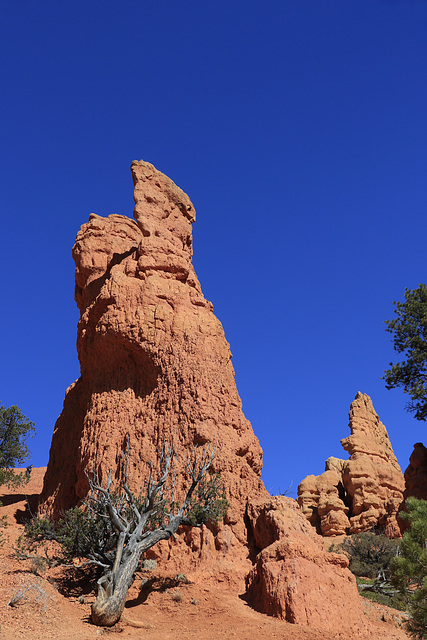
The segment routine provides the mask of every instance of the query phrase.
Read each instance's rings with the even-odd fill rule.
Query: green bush
[[[390,563],[392,559],[398,551],[398,541],[388,539],[385,535],[379,535],[369,532],[361,532],[348,537],[341,545],[341,549],[349,558],[349,568],[354,575],[371,579],[375,579],[380,575],[386,578],[390,577]]]

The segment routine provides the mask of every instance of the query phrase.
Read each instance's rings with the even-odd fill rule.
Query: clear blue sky
[[[427,426],[405,413],[403,392],[386,390],[380,375],[394,357],[390,335],[385,332],[384,320],[393,316],[393,300],[402,299],[405,287],[413,288],[426,281],[427,127],[427,0],[292,0],[212,2],[159,0],[154,3],[105,0],[2,0],[0,28],[1,80],[1,267],[2,277],[0,403],[17,405],[36,423],[37,435],[31,442],[33,465],[46,465],[54,423],[61,410],[65,389],[80,375],[75,347],[78,312],[73,300],[74,272],[71,250],[76,233],[91,213],[133,215],[133,188],[129,166],[133,159],[149,160],[188,193],[198,211],[194,231],[195,267],[206,297],[211,300],[231,345],[237,383],[245,411],[264,450],[264,478],[267,488],[276,492],[298,484],[308,473],[322,473],[327,456],[344,456],[339,440],[348,435],[348,408],[357,391],[368,393],[388,430],[401,466],[405,468],[414,443],[427,440]]]

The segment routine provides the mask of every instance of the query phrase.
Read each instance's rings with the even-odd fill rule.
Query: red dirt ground
[[[33,469],[30,483],[21,489],[8,489],[2,486],[0,516],[6,515],[9,523],[3,534],[6,541],[0,551],[1,572],[0,589],[0,640],[83,640],[117,634],[122,638],[157,640],[219,640],[233,638],[240,640],[354,640],[347,635],[332,634],[319,630],[290,624],[254,611],[245,602],[240,595],[223,584],[209,585],[197,580],[197,576],[188,576],[189,584],[169,584],[175,577],[159,573],[139,574],[129,594],[125,612],[120,623],[111,629],[102,629],[90,624],[90,607],[96,592],[84,593],[76,589],[66,597],[58,591],[62,574],[58,569],[35,575],[31,570],[31,561],[18,561],[12,557],[13,547],[22,531],[28,495],[30,505],[34,504],[41,489],[45,469]],[[403,618],[402,613],[364,600],[364,612],[373,627],[368,637],[377,640],[404,640],[408,637],[400,626]],[[156,578],[153,591],[138,591],[143,577]],[[22,597],[12,607],[10,601],[20,593]]]

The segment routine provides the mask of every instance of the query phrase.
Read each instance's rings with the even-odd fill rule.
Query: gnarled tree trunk
[[[134,571],[138,563],[136,560],[136,563],[129,563],[123,572],[121,577],[115,585],[112,575],[103,576],[98,582],[98,595],[91,608],[91,618],[93,623],[100,626],[110,627],[117,623],[122,615],[126,600],[128,591],[134,579]]]
[[[110,627],[118,622],[123,612],[126,601],[128,591],[133,582],[135,573],[137,569],[139,561],[143,553],[160,541],[169,539],[171,535],[176,532],[169,529],[152,531],[148,537],[136,546],[131,545],[132,549],[126,548],[121,558],[118,551],[118,556],[114,568],[98,580],[98,592],[97,597],[91,608],[91,618],[93,623],[100,626]]]
[[[205,485],[200,486],[212,463],[214,452],[214,445],[204,447],[200,453],[195,446],[192,454],[188,454],[184,465],[190,484],[181,506],[175,515],[175,488],[173,479],[169,498],[165,499],[164,488],[171,468],[174,455],[174,447],[165,443],[159,451],[159,470],[155,480],[151,468],[149,477],[145,483],[145,498],[141,506],[140,501],[135,498],[128,486],[129,440],[126,449],[122,454],[121,476],[119,482],[119,490],[113,490],[112,473],[108,473],[106,486],[102,485],[97,468],[94,467],[93,477],[88,477],[91,492],[85,503],[89,514],[95,522],[100,520],[109,522],[118,535],[114,554],[107,548],[92,549],[87,556],[90,561],[103,567],[105,573],[98,581],[98,594],[91,610],[91,618],[93,623],[100,626],[111,627],[119,620],[123,612],[128,591],[133,582],[141,555],[162,540],[166,540],[175,535],[180,525],[200,526],[212,517],[218,518],[226,509],[228,504],[223,495],[220,500],[218,493],[224,491],[216,476]],[[152,531],[149,527],[150,517],[161,518],[157,528]],[[193,495],[198,484],[199,491],[195,500]],[[168,504],[172,505],[170,514],[165,509]]]

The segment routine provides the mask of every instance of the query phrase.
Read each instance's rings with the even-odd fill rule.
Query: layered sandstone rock
[[[397,521],[397,515],[403,499],[404,479],[400,468],[391,446],[385,426],[380,421],[368,395],[359,392],[351,405],[349,414],[351,435],[341,441],[342,446],[351,455],[347,461],[331,458],[327,461],[326,472],[318,476],[309,476],[302,481],[298,488],[298,501],[305,515],[321,534],[328,536],[367,531],[376,526],[381,527],[390,538],[400,536],[400,528]]]
[[[197,572],[197,578],[240,584],[256,562],[247,582],[249,599],[259,609],[291,621],[337,631],[357,626],[361,614],[359,597],[345,558],[323,552],[322,542],[291,499],[270,498],[261,481],[262,451],[249,423],[244,417],[235,383],[229,347],[211,304],[205,300],[192,265],[191,225],[196,216],[189,198],[167,177],[143,161],[131,163],[135,189],[135,221],[117,214],[105,218],[92,214],[77,236],[73,252],[76,268],[75,298],[80,310],[77,344],[82,376],[66,391],[63,410],[55,426],[40,508],[54,514],[74,505],[85,497],[88,487],[85,471],[90,472],[95,462],[99,471],[118,473],[120,452],[129,436],[131,486],[140,489],[150,461],[156,460],[158,447],[164,440],[179,443],[181,459],[190,446],[215,442],[214,471],[220,471],[231,504],[225,522],[216,527],[184,528],[176,540],[163,541],[151,549],[147,556],[165,562],[170,572]],[[180,462],[175,467],[178,494],[184,483]],[[337,500],[332,490],[329,500]]]
[[[350,525],[348,517],[349,509],[344,500],[344,489],[342,483],[342,475],[335,470],[331,469],[327,469],[324,473],[318,476],[312,475],[306,477],[300,484],[298,488],[298,501],[304,514],[313,526],[324,535],[339,535],[348,529]]]
[[[181,458],[189,447],[215,442],[216,451],[213,471],[221,471],[231,505],[228,514],[229,536],[245,540],[243,515],[247,495],[268,495],[261,481],[262,451],[250,425],[244,415],[235,383],[230,350],[220,323],[214,314],[212,304],[204,298],[192,264],[192,224],[195,219],[194,207],[186,194],[148,162],[132,162],[135,197],[134,221],[121,215],[111,215],[106,219],[92,213],[77,235],[73,251],[76,268],[75,298],[81,314],[78,326],[77,346],[82,375],[67,391],[62,412],[55,427],[42,496],[45,510],[58,512],[78,503],[86,494],[88,487],[85,471],[90,471],[95,460],[101,471],[118,470],[120,452],[128,434],[130,438],[130,467],[132,487],[140,487],[147,471],[148,462],[156,460],[158,444],[172,439],[180,448]],[[176,466],[178,492],[184,481],[179,462]]]
[[[293,499],[282,497],[275,497],[265,501],[251,501],[248,506],[248,514],[256,544],[260,550],[253,568],[247,578],[247,595],[249,603],[258,610],[294,623],[349,634],[355,638],[366,631],[360,599],[356,595],[356,583],[354,577],[347,568],[348,560],[345,556],[334,553],[327,553],[319,543],[319,537],[304,517]]]
[[[405,499],[409,497],[414,497],[420,499],[427,500],[427,448],[421,443],[415,443],[413,452],[410,457],[409,465],[405,471],[404,477],[406,486],[404,495]]]

